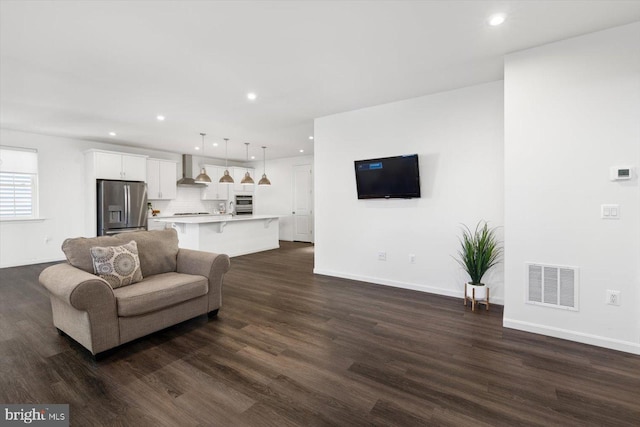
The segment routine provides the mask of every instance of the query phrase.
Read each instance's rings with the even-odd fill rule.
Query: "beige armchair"
[[[53,316],[53,323],[60,333],[66,334],[85,347],[94,355],[153,332],[203,314],[217,315],[222,301],[222,286],[224,275],[230,268],[230,261],[227,255],[178,248],[177,232],[172,229],[154,231],[144,231],[92,238],[66,239],[62,248],[69,262],[47,267],[40,275],[40,283],[49,291]],[[136,283],[114,288],[108,281],[94,274],[94,264],[90,251],[91,247],[106,247],[124,245],[132,240],[136,242],[143,279]]]

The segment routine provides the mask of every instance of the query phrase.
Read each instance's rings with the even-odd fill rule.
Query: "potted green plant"
[[[457,255],[456,260],[468,274],[471,280],[465,284],[465,306],[468,300],[472,300],[472,308],[475,309],[475,305],[477,301],[482,301],[486,302],[488,310],[489,292],[488,287],[482,283],[482,279],[486,272],[494,266],[500,261],[502,253],[502,248],[496,234],[496,228],[490,228],[486,221],[479,221],[473,231],[467,226],[463,224],[462,235],[460,238],[460,248]]]

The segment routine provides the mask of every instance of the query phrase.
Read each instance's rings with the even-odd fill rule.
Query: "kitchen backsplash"
[[[148,201],[152,204],[153,209],[160,210],[159,216],[171,215],[175,213],[184,213],[189,212],[193,213],[200,212],[207,212],[212,213],[219,208],[219,201],[205,201],[201,200],[201,189],[198,187],[189,187],[177,186],[177,198],[173,200],[152,200]],[[228,200],[226,202],[228,209]]]

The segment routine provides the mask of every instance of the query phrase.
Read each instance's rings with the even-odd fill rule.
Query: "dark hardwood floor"
[[[202,316],[125,345],[96,363],[80,345],[57,334],[52,324],[48,296],[36,279],[46,264],[0,270],[0,403],[70,403],[71,425],[182,426],[316,426],[389,425],[498,426],[537,425],[580,426],[640,426],[640,357],[628,354],[502,328],[502,314],[499,306],[473,313],[457,299],[312,274],[313,247],[308,244],[281,242],[281,249],[231,259],[232,267],[225,279],[223,306],[216,320]]]

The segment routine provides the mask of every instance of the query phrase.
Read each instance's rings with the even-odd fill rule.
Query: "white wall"
[[[293,212],[293,167],[297,165],[313,165],[313,156],[299,156],[294,157],[277,159],[267,159],[266,164],[266,172],[267,176],[272,183],[272,186],[256,186],[255,192],[254,209],[255,214],[281,215],[279,222],[279,240],[292,241],[294,236],[292,210]],[[252,176],[257,184],[263,173],[263,161],[255,161],[250,166],[255,167],[255,176]]]
[[[61,258],[60,246],[64,238],[83,234],[84,228],[84,206],[83,202],[84,168],[84,157],[82,153],[82,145],[79,141],[65,140],[63,144],[56,144],[54,140],[38,135],[0,130],[0,143],[4,146],[24,147],[38,149],[39,173],[38,177],[40,217],[45,218],[41,221],[0,222],[0,267],[56,260]]]
[[[631,182],[610,182],[609,167],[616,165],[634,165],[637,174],[640,158],[640,23],[625,26],[546,45],[507,56],[505,63],[505,213],[506,249],[505,280],[506,284],[504,326],[511,327],[640,354],[640,194],[637,176]],[[573,312],[525,304],[525,262],[577,266],[580,270],[579,312]],[[610,203],[621,205],[621,220],[600,220],[600,205]],[[621,290],[621,306],[605,305],[606,289]]]
[[[503,89],[500,81],[316,119],[314,131],[316,233],[315,272],[335,276],[462,297],[466,276],[452,257],[456,253],[461,223],[473,226],[482,218],[495,226],[503,226]],[[397,155],[419,153],[422,198],[407,200],[357,200],[353,160]],[[482,280],[491,287],[494,302],[503,303],[503,274],[500,266]],[[387,251],[387,262],[377,260],[378,251]],[[409,254],[416,254],[416,264],[409,263]]]

